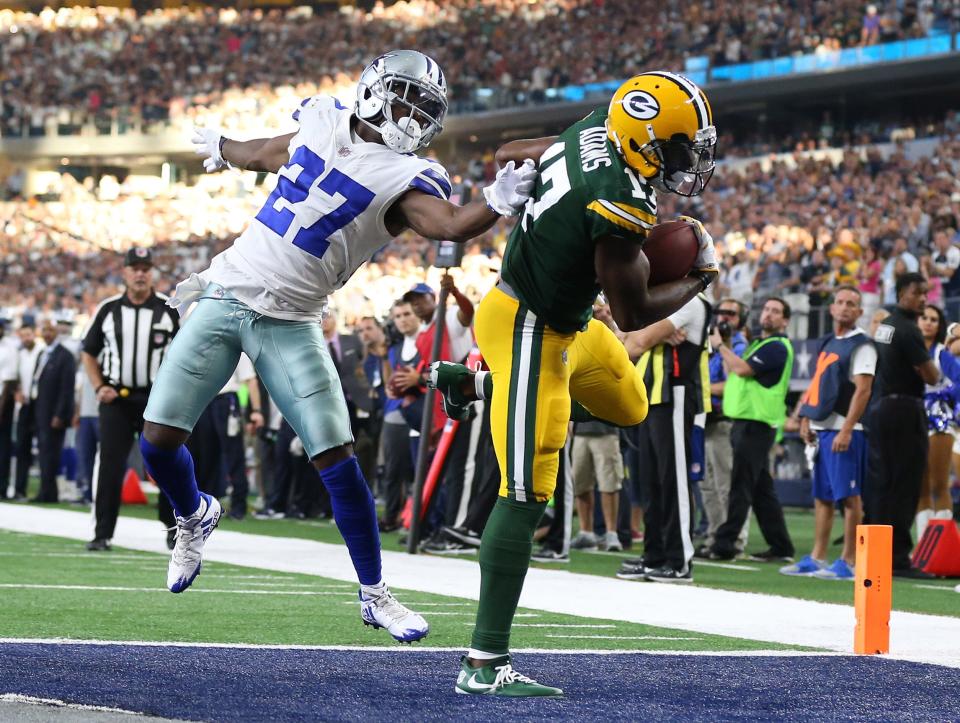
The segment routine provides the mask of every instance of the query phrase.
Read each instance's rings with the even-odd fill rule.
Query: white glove
[[[220,148],[222,133],[217,129],[194,127],[192,141],[196,154],[204,157],[203,165],[206,171],[210,173],[226,168],[228,164],[222,156]]]
[[[533,160],[527,159],[518,169],[513,161],[509,161],[498,173],[494,182],[482,190],[488,206],[497,214],[505,216],[516,216],[529,199],[534,187],[537,174],[536,166]]]
[[[294,437],[289,446],[289,451],[291,455],[296,457],[300,457],[304,455],[304,447],[302,442],[299,437]]]
[[[687,221],[695,226],[700,246],[698,254],[694,263],[694,268],[700,270],[705,270],[718,271],[718,262],[713,239],[702,223],[698,220],[688,216],[678,216],[679,220]]]

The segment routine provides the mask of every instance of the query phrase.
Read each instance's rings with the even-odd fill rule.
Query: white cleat
[[[398,602],[388,588],[384,586],[383,591],[378,597],[368,597],[361,588],[359,594],[361,605],[361,617],[365,625],[372,626],[377,629],[385,628],[389,634],[401,643],[411,643],[425,637],[429,631],[429,626],[423,617],[410,610]]]
[[[167,585],[169,590],[174,593],[179,593],[189,588],[199,573],[202,565],[202,555],[204,544],[219,522],[222,512],[221,505],[216,498],[200,492],[201,503],[196,512],[187,517],[177,517],[176,541],[168,568]]]

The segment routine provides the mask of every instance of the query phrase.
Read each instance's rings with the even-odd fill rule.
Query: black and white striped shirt
[[[166,305],[167,296],[154,292],[143,304],[134,305],[125,293],[107,298],[99,305],[83,342],[83,350],[98,359],[105,383],[115,387],[133,390],[148,390],[152,384],[171,340],[179,328],[179,314]]]

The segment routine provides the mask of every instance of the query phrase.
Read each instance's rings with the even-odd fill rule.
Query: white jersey
[[[342,287],[357,269],[392,238],[384,219],[392,204],[411,188],[448,200],[452,189],[447,172],[439,163],[410,154],[398,154],[382,144],[355,140],[350,127],[352,112],[330,96],[316,96],[304,101],[294,116],[301,128],[289,143],[290,161],[280,169],[277,185],[260,212],[234,244],[212,260],[211,267],[200,276],[207,282],[217,282],[258,313],[275,318],[294,320],[319,319],[322,315],[327,295]]]

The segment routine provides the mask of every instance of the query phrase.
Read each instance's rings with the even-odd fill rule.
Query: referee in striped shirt
[[[123,271],[124,293],[105,299],[99,306],[83,342],[82,363],[96,393],[99,409],[100,448],[95,465],[94,501],[96,525],[94,538],[86,547],[92,551],[109,550],[117,520],[128,457],[136,434],[142,430],[144,411],[151,387],[168,346],[179,327],[179,318],[176,311],[166,306],[167,297],[154,291],[152,255],[147,248],[132,248],[126,253]],[[159,517],[168,529],[175,527],[175,519],[166,495],[159,495]]]

